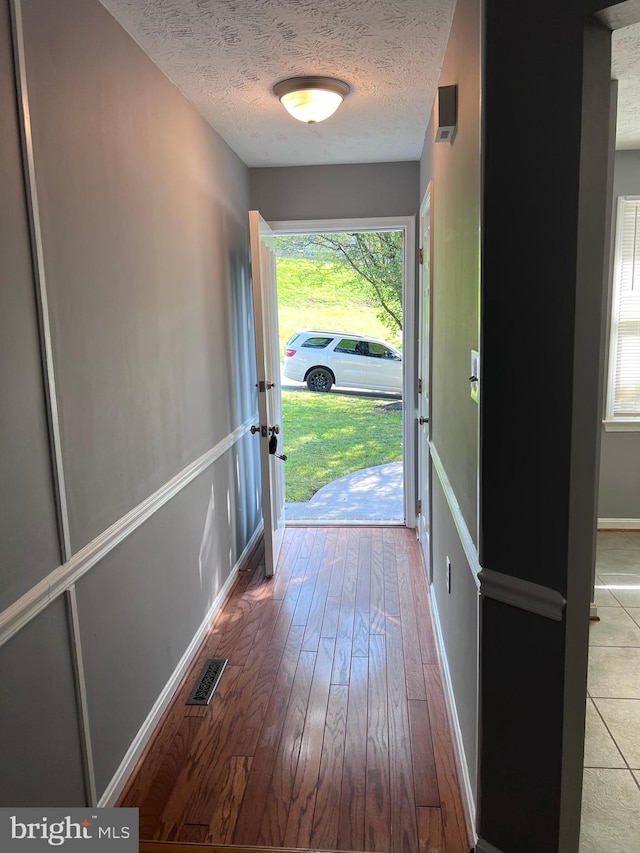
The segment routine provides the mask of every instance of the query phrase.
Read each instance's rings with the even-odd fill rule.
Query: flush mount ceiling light
[[[288,112],[295,118],[306,123],[316,123],[327,119],[334,113],[352,89],[346,82],[334,78],[309,76],[286,79],[274,85],[273,92]]]

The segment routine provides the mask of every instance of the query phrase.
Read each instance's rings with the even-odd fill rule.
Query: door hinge
[[[421,394],[423,390],[423,383],[421,378],[419,378],[418,381],[418,393]]]
[[[424,256],[423,249],[421,246],[419,249],[419,263],[422,264],[424,263]]]
[[[417,514],[422,514],[422,501],[423,500],[419,499],[417,501]]]

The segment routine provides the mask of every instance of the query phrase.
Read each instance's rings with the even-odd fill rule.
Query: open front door
[[[275,255],[271,247],[273,234],[257,210],[249,212],[252,284],[255,325],[259,426],[251,429],[259,433],[265,546],[265,572],[268,577],[274,574],[284,535],[285,515],[284,461],[280,454],[282,450],[280,370]]]
[[[419,287],[419,351],[418,374],[418,486],[419,511],[417,522],[419,538],[426,564],[429,568],[429,582],[432,578],[432,569],[430,555],[430,467],[429,452],[430,430],[430,327],[431,301],[431,234],[430,223],[431,187],[430,183],[420,211],[420,244],[421,257]]]

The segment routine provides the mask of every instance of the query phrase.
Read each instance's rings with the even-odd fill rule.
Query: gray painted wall
[[[2,686],[2,700],[0,704],[0,803],[4,806],[74,806],[84,804],[84,788],[73,675],[64,600],[59,598],[0,648],[0,682]]]
[[[471,539],[477,539],[478,439],[478,405],[470,397],[470,350],[479,348],[480,224],[480,6],[477,0],[458,0],[439,85],[458,85],[458,131],[453,143],[434,143],[435,126],[433,116],[429,125],[421,162],[420,181],[422,193],[432,179],[431,214],[433,242],[432,269],[432,358],[431,439],[442,462],[452,490],[451,499],[458,506],[456,522],[467,526]],[[437,469],[432,467],[432,519],[433,591],[439,612],[471,784],[475,787],[477,760],[477,704],[478,596],[476,583],[462,545],[445,492],[439,483]],[[445,579],[447,555],[452,563],[452,590],[448,594]]]
[[[475,0],[466,0],[456,11],[438,85],[458,85],[458,131],[452,144],[434,142],[434,136],[427,138],[423,169],[423,180],[430,159],[433,179],[432,211],[433,231],[432,340],[431,439],[443,463],[470,533],[477,545],[478,435],[478,404],[470,397],[470,352],[479,348],[480,231],[480,115],[479,108],[480,76],[479,9]],[[428,129],[435,133],[433,120]]]
[[[96,0],[23,0],[25,47],[44,252],[73,550],[77,551],[241,425],[257,407],[248,249],[249,175],[243,164]],[[246,435],[132,533],[76,583],[98,794],[102,794],[260,521],[257,442]],[[6,192],[0,211],[0,259],[7,310],[0,312],[3,410],[1,547],[3,605],[9,605],[60,563],[53,502],[34,296],[14,100],[14,83],[6,0],[0,4],[0,101],[5,119],[0,145],[0,168]],[[1,682],[7,686],[0,709],[1,805],[80,805],[84,800],[75,696],[64,599],[58,598],[0,648]],[[45,680],[35,703],[26,699],[35,670]]]
[[[251,207],[259,210],[266,221],[403,216],[415,215],[419,207],[418,189],[419,167],[418,162],[398,162],[349,165],[263,168],[250,169]]]
[[[92,733],[95,742],[94,759],[98,790],[106,788],[131,742],[133,733],[137,732],[191,640],[196,626],[201,624],[240,552],[235,536],[235,518],[231,518],[226,506],[237,507],[243,492],[258,498],[258,483],[233,483],[233,456],[227,453],[128,537],[77,584],[77,591]],[[249,433],[242,443],[252,447],[256,440]]]
[[[0,139],[0,184],[2,188],[2,203],[0,207],[0,275],[2,302],[0,313],[0,386],[2,442],[0,446],[0,561],[2,582],[0,586],[0,610],[4,609],[59,564],[61,557],[58,541],[49,452],[35,295],[30,252],[29,233],[21,165],[8,4],[3,1],[0,5],[0,114],[3,118]]]
[[[602,427],[598,514],[599,518],[640,519],[640,432],[607,432]],[[616,151],[614,168],[613,201],[611,232],[611,253],[607,324],[604,345],[608,364],[608,347],[610,328],[611,289],[613,284],[613,265],[615,246],[615,232],[618,196],[627,195],[640,195],[640,150]]]
[[[232,391],[227,327],[232,313],[231,271],[234,253],[246,251],[245,218],[247,178],[245,167],[134,43],[100,4],[62,2],[51,25],[44,25],[42,0],[25,0],[24,7],[29,92],[52,326],[73,551],[84,545],[226,435],[250,413]],[[215,163],[219,170],[215,182],[203,163]]]

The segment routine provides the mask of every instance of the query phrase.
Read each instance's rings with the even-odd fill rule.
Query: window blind
[[[609,377],[608,418],[612,420],[629,420],[640,419],[640,197],[619,197],[618,207],[611,330],[610,371]]]

